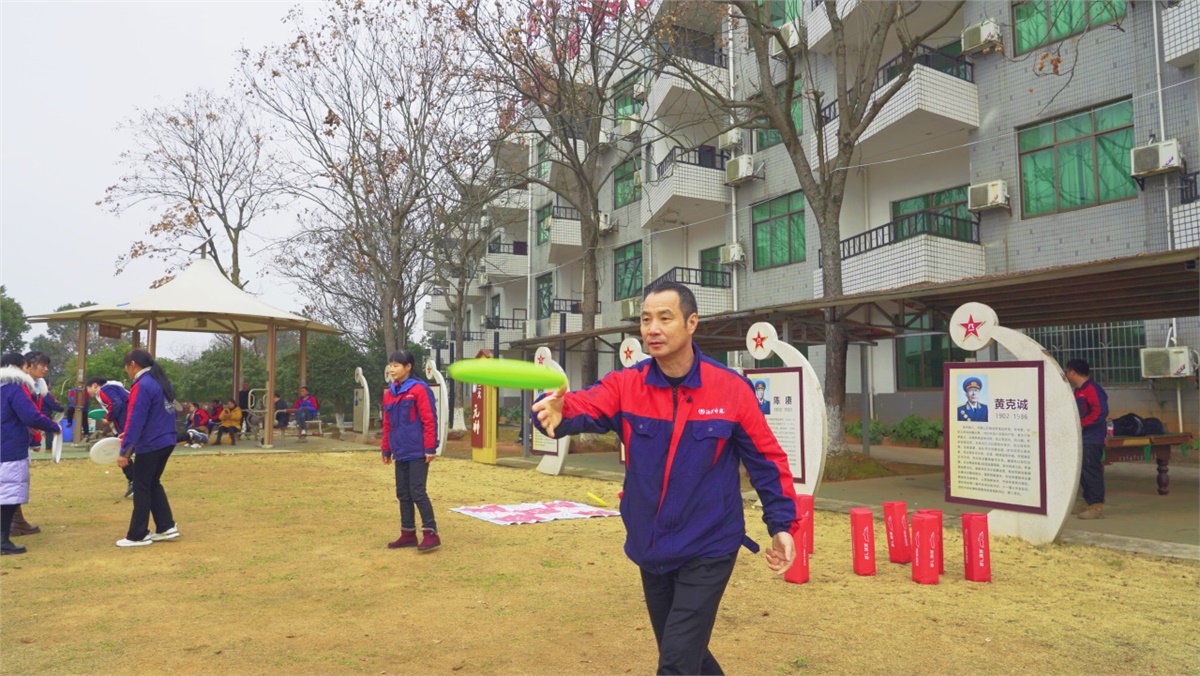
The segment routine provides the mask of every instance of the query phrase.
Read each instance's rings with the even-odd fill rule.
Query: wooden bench
[[[1106,465],[1116,462],[1148,462],[1153,458],[1157,464],[1157,478],[1158,494],[1163,495],[1169,494],[1169,462],[1173,446],[1180,446],[1185,455],[1193,439],[1193,434],[1184,432],[1136,437],[1111,437],[1107,439],[1102,463]]]

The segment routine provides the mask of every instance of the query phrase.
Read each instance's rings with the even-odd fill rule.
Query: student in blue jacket
[[[119,436],[123,431],[124,422],[127,414],[126,406],[129,398],[129,393],[121,383],[116,381],[110,381],[103,377],[95,376],[88,379],[85,384],[86,391],[90,399],[98,400],[106,412],[105,418]],[[126,499],[131,498],[134,492],[133,477],[133,461],[121,469],[127,481],[127,489],[124,495]]]
[[[161,478],[167,462],[176,445],[176,432],[174,402],[175,391],[161,367],[148,352],[136,348],[124,356],[124,370],[133,383],[128,398],[118,465],[124,469],[136,453],[137,460],[133,465],[133,509],[127,536],[116,543],[118,547],[136,547],[176,538],[180,536]],[[152,514],[158,532],[149,532],[149,519]]]
[[[393,381],[384,392],[382,407],[382,462],[395,465],[396,494],[400,504],[401,522],[401,538],[388,544],[389,549],[416,546],[420,553],[440,546],[434,513],[426,488],[429,465],[436,457],[438,437],[435,400],[431,388],[422,380],[411,377],[415,358],[408,350],[397,350],[389,356],[389,374]],[[416,534],[415,511],[420,511],[423,535],[419,545]]]
[[[38,411],[33,398],[34,380],[23,370],[24,356],[18,353],[9,353],[0,358],[0,555],[25,554],[26,548],[11,542],[13,520],[19,506],[29,501],[30,473],[29,469],[30,427],[49,432],[59,432],[58,425]]]
[[[645,600],[659,650],[658,674],[720,674],[722,669],[707,647],[721,599],[742,545],[756,553],[758,546],[746,536],[738,469],[740,461],[763,503],[763,520],[773,541],[765,556],[768,567],[779,574],[788,570],[796,553],[791,532],[797,513],[793,480],[786,456],[768,426],[749,380],[701,353],[692,340],[698,321],[696,301],[689,287],[671,280],[653,283],[644,294],[640,332],[650,359],[612,373],[584,390],[568,393],[565,387],[541,397],[532,407],[532,423],[549,436],[616,431],[626,446],[626,472],[619,510],[627,532],[625,553],[640,569]]]

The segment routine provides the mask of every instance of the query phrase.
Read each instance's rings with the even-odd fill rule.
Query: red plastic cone
[[[796,548],[796,558],[792,565],[784,574],[784,580],[790,583],[802,584],[808,582],[810,577],[810,564],[808,551],[804,545],[805,532],[811,540],[812,524],[812,519],[810,515],[798,518],[791,531]]]
[[[964,571],[966,580],[978,582],[991,582],[991,577],[989,536],[987,515],[982,513],[964,513],[962,517],[964,546]]]
[[[851,508],[850,514],[854,572],[859,575],[866,576],[875,575],[876,571],[873,520],[873,514],[871,510],[866,508]]]
[[[887,540],[890,562],[906,564],[911,562],[912,555],[907,513],[906,502],[885,502],[883,505]]]
[[[936,517],[937,521],[938,533],[936,553],[937,559],[937,569],[939,574],[945,574],[944,552],[943,548],[944,544],[942,536],[943,520],[943,510],[927,509],[917,510],[916,514],[928,514]]]
[[[937,584],[939,580],[937,551],[941,546],[941,537],[942,531],[938,519],[935,515],[918,512],[912,519],[913,536],[912,577],[913,581],[922,584]]]
[[[811,495],[800,494],[796,496],[797,512],[798,520],[807,516],[809,520],[807,528],[804,532],[804,541],[796,540],[797,550],[802,544],[810,556],[813,552],[814,542],[814,497]]]

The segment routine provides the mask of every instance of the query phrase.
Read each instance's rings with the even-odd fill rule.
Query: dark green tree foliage
[[[4,286],[0,286],[0,349],[3,353],[16,352],[23,352],[25,344],[23,337],[30,327],[29,323],[25,319],[24,309],[19,303],[8,295]]]
[[[231,345],[217,344],[209,347],[194,360],[186,364],[177,380],[172,378],[181,401],[207,402],[217,398],[225,402],[233,393],[233,354]],[[243,380],[250,383],[251,388],[265,388],[267,378],[265,361],[251,350],[243,349],[241,355]]]

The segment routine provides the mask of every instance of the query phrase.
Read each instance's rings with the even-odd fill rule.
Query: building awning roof
[[[201,259],[192,262],[184,271],[165,284],[140,295],[110,303],[26,317],[31,322],[85,321],[114,325],[126,330],[145,329],[154,318],[157,330],[239,334],[249,336],[266,333],[269,323],[281,330],[306,330],[325,333],[341,333],[338,329],[270,306],[228,281],[211,260]]]
[[[852,341],[867,342],[902,333],[888,318],[931,311],[949,316],[963,302],[981,302],[993,307],[1004,326],[1019,329],[1041,326],[1189,317],[1200,314],[1200,247],[970,278],[951,282],[926,284],[761,307],[749,311],[702,317],[695,338],[703,350],[743,350],[748,327],[757,321],[788,322],[793,342],[820,343],[824,340],[824,309],[837,307],[846,319]],[[636,321],[625,325],[514,341],[513,348],[527,348],[566,341],[570,347],[584,340],[622,332],[638,334]]]

